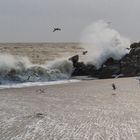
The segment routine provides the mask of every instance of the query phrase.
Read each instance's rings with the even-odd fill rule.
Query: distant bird
[[[61,31],[61,28],[55,28],[54,27],[53,32],[57,31]]]
[[[126,48],[127,50],[131,50],[131,48]]]
[[[116,90],[116,86],[113,82],[112,85],[113,90]]]
[[[89,51],[83,51],[82,54],[84,55]]]

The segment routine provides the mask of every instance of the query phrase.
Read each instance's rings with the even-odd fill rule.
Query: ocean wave
[[[33,82],[37,82],[54,81],[68,79],[70,78],[73,68],[73,66],[71,61],[65,59],[61,59],[56,61],[51,62],[48,64],[41,65],[33,64],[29,61],[29,59],[25,57],[13,56],[9,54],[0,54],[0,84],[9,84],[14,83]]]

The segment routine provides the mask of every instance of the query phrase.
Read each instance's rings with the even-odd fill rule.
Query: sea
[[[77,54],[81,55],[81,54],[83,50],[78,43],[0,43],[0,89],[7,88],[16,88],[32,86],[49,85],[66,83],[79,81],[80,80],[71,79],[71,75],[74,69],[72,62],[68,59],[73,56]]]

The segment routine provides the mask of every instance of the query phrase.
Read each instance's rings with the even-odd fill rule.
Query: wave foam
[[[9,54],[0,54],[0,80],[1,84],[19,83],[26,82],[37,82],[54,81],[68,79],[70,78],[73,68],[71,61],[63,59],[64,60],[54,61],[48,64],[40,65],[35,65],[30,62],[28,58],[25,57],[13,56]]]
[[[86,63],[90,63],[94,65],[98,68],[109,58],[111,57],[116,60],[118,60],[122,58],[123,56],[129,52],[127,48],[129,48],[130,44],[130,40],[122,36],[115,30],[110,27],[109,28],[109,24],[102,20],[101,20],[92,24],[85,29],[83,33],[84,33],[82,39],[81,39],[83,44],[82,45],[83,48],[88,51],[88,53],[83,59]]]

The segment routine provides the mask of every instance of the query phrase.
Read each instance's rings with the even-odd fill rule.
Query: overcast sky
[[[123,35],[130,38],[132,40],[140,40],[140,0],[0,0],[0,42],[49,42],[69,42],[73,41],[77,42],[80,38],[82,30],[87,26],[93,22],[102,19],[106,21],[110,21],[113,28],[117,30]],[[53,33],[53,27],[58,27],[62,28],[62,31]]]

